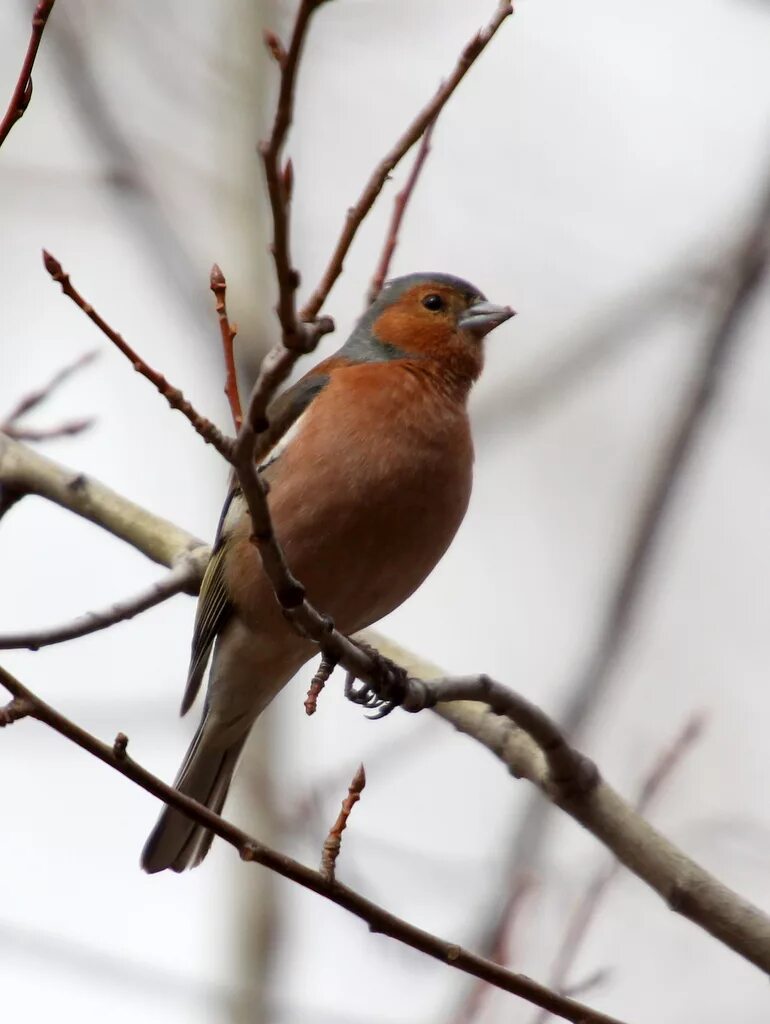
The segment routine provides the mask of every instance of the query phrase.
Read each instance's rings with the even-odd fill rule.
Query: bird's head
[[[478,377],[483,365],[483,339],[491,331],[514,315],[512,308],[489,303],[477,287],[457,277],[439,273],[415,273],[389,281],[359,323],[346,347],[352,357],[356,349],[363,358],[426,359],[437,365],[438,369],[469,385]]]

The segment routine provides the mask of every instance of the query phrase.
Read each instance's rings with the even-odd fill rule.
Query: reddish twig
[[[622,1024],[618,1020],[550,991],[527,977],[505,969],[458,946],[420,929],[337,881],[330,881],[319,871],[314,870],[258,841],[203,805],[178,791],[145,769],[127,754],[127,738],[120,733],[113,745],[106,744],[62,715],[0,667],[0,683],[16,698],[29,706],[28,714],[114,769],[146,791],[221,838],[236,849],[244,861],[255,862],[320,895],[364,921],[372,932],[385,934],[447,965],[489,981],[504,990],[550,1010],[577,1024]]]
[[[318,285],[299,313],[300,320],[308,322],[314,320],[343,269],[344,261],[358,229],[374,203],[391,173],[403,157],[436,119],[470,68],[484,50],[506,18],[514,12],[512,4],[501,0],[490,22],[467,43],[451,73],[428,104],[418,113],[406,130],[375,168],[355,204],[348,209],[345,222],[330,259]]]
[[[213,445],[224,457],[228,458],[232,442],[209,420],[197,412],[181,391],[170,384],[165,377],[147,364],[127,343],[118,332],[113,329],[80,294],[71,283],[69,275],[65,273],[61,265],[47,250],[43,250],[44,265],[48,273],[61,287],[64,294],[74,302],[105,335],[131,362],[135,370],[151,382],[166,400],[171,407],[181,412],[205,441]]]
[[[31,32],[26,53],[15,87],[5,114],[0,122],[0,147],[4,143],[13,126],[19,121],[28,108],[32,95],[33,87],[31,75],[46,24],[53,8],[55,0],[40,0],[33,14]]]
[[[602,900],[620,870],[621,864],[616,858],[607,865],[602,865],[587,887],[568,922],[566,930],[556,956],[549,983],[557,991],[567,991],[567,975],[592,922],[595,918]],[[638,813],[644,813],[685,756],[702,734],[706,722],[702,713],[696,713],[688,721],[672,743],[658,758],[644,781],[634,806]],[[549,1013],[545,1011],[534,1017],[533,1024],[542,1024],[548,1019]]]
[[[11,649],[25,649],[36,651],[43,647],[73,640],[131,619],[143,612],[159,605],[177,594],[196,589],[200,579],[201,567],[194,553],[182,557],[179,562],[164,578],[136,597],[119,602],[100,612],[90,612],[62,626],[36,630],[24,633],[0,635],[0,650]],[[205,547],[201,553],[208,553]]]
[[[335,873],[336,863],[341,848],[342,836],[353,808],[360,798],[366,783],[366,777],[363,764],[360,764],[351,782],[337,818],[323,844],[320,871],[324,878],[331,882],[335,882]]]
[[[321,661],[319,666],[311,681],[304,704],[305,709],[307,716],[311,716],[317,711],[317,700],[334,670],[336,666],[336,662],[326,654],[322,654]]]
[[[390,266],[398,241],[398,236],[407,206],[413,193],[431,148],[431,139],[435,124],[435,120],[427,126],[422,138],[413,165],[402,190],[395,197],[392,215],[381,255],[370,284],[366,299],[367,305],[371,305],[378,296],[389,273]]]
[[[227,397],[236,433],[240,428],[243,420],[234,355],[234,341],[237,334],[237,326],[229,321],[226,304],[226,280],[219,266],[215,263],[212,268],[210,276],[210,287],[215,296],[216,310],[219,319],[226,374],[224,393]]]
[[[265,34],[265,42],[280,66],[280,89],[270,137],[258,145],[263,162],[273,223],[273,240],[270,248],[274,261],[279,293],[276,311],[280,322],[284,346],[292,351],[307,352],[313,349],[320,335],[298,320],[296,311],[295,298],[300,279],[298,271],[292,265],[290,249],[290,209],[293,181],[293,168],[290,160],[281,168],[281,154],[292,123],[297,72],[311,15],[325,0],[300,0],[288,49],[284,50],[274,33]]]

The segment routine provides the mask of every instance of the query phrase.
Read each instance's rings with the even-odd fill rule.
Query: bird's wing
[[[181,705],[182,716],[188,711],[197,696],[214,642],[233,612],[233,606],[228,593],[224,569],[231,524],[244,512],[240,490],[233,480],[220,517],[214,546],[201,586],[196,613],[187,682]],[[260,463],[260,471],[274,464],[291,441],[300,417],[329,381],[329,375],[323,372],[325,364],[321,364],[276,398],[268,410],[269,426],[266,437],[274,442]]]

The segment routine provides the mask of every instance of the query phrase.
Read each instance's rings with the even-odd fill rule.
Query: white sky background
[[[465,276],[520,315],[490,338],[488,369],[473,401],[478,451],[474,502],[456,543],[423,589],[384,625],[394,637],[457,672],[487,670],[554,711],[591,638],[659,439],[665,434],[703,331],[706,316],[668,317],[536,414],[516,417],[512,399],[621,295],[690,257],[709,261],[740,228],[770,159],[770,9],[750,0],[660,2],[524,0],[443,115],[394,263],[395,273],[438,268]],[[201,1],[158,5],[59,0],[82,30],[100,85],[185,251],[187,261],[152,254],[139,212],[117,196],[44,39],[30,110],[0,152],[0,260],[3,297],[0,412],[86,348],[102,349],[99,361],[58,393],[34,418],[38,424],[94,414],[94,430],[44,449],[207,539],[212,536],[226,476],[221,465],[46,278],[38,253],[51,248],[98,310],[205,410],[226,424],[215,317],[204,320],[209,264],[218,259],[232,281],[230,315],[248,322],[254,290],[239,269],[257,234],[251,206],[261,187],[253,143],[262,114],[243,102],[240,85],[256,50],[235,5]],[[651,812],[655,824],[703,865],[760,905],[770,905],[767,755],[770,543],[767,297],[751,321],[677,501],[631,643],[585,744],[609,780],[628,796],[692,711],[704,708],[710,724]],[[136,860],[157,809],[148,796],[32,722],[0,735],[1,830],[0,981],[8,1021],[200,1022],[225,1020],[222,998],[235,979],[228,914],[244,866],[219,842],[203,869],[181,877],[141,875]],[[289,809],[315,777],[371,759],[367,788],[343,847],[338,874],[415,923],[473,947],[490,905],[503,898],[504,850],[527,791],[477,746],[437,724],[397,715],[372,725],[331,686],[312,721],[303,714],[304,679],[288,688],[268,713],[281,755],[275,784]],[[315,283],[349,203],[375,162],[446,73],[466,39],[492,13],[493,1],[336,0],[316,15],[301,76],[294,136],[296,256],[307,284]],[[762,975],[667,908],[626,872],[614,886],[580,954],[573,981],[606,967],[610,976],[584,1000],[632,1022],[761,1023],[768,1018],[768,991]],[[171,778],[195,723],[177,719],[194,606],[182,597],[115,630],[35,654],[5,654],[1,661],[77,721],[106,739],[124,729],[136,759]],[[284,912],[271,1022],[447,1021],[461,978],[401,948],[311,895],[280,884]],[[28,498],[0,526],[1,630],[60,622],[140,589],[160,573],[136,553],[77,519]],[[551,838],[540,891],[513,938],[513,967],[545,979],[566,915],[603,853],[571,823],[560,821]],[[359,312],[397,183],[358,241],[329,304],[341,341]],[[28,4],[6,2],[0,12],[0,97],[10,95],[26,44]],[[285,847],[313,864],[345,784],[303,835],[285,839]],[[487,1002],[483,1024],[532,1019],[527,1006],[502,995]],[[370,753],[410,733],[419,737],[388,760]]]

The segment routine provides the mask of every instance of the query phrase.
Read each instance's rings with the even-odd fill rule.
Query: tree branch
[[[170,384],[163,375],[149,366],[122,337],[119,333],[112,328],[72,285],[69,276],[63,269],[61,264],[47,250],[43,250],[44,265],[51,278],[60,285],[65,295],[72,300],[132,364],[134,369],[152,383],[172,408],[182,413],[202,438],[227,458],[229,441],[211,421],[197,412],[181,391]]]
[[[151,560],[170,568],[186,553],[207,548],[204,542],[172,523],[151,513],[87,475],[64,466],[7,437],[0,433],[0,487],[4,494],[16,496],[38,495],[86,519],[134,547]]]
[[[620,861],[613,859],[607,864],[602,864],[591,880],[569,919],[548,982],[556,991],[567,991],[567,976],[582,942],[597,912],[603,898],[620,869]],[[634,806],[639,815],[645,813],[661,788],[702,733],[704,720],[702,715],[696,714],[690,718],[684,727],[656,761],[643,783]],[[547,1011],[540,1011],[532,1024],[544,1024],[549,1015]]]
[[[347,910],[368,924],[370,931],[387,935],[441,962],[484,980],[576,1024],[622,1024],[618,1020],[551,991],[526,977],[507,970],[460,947],[420,929],[393,914],[344,885],[259,842],[204,806],[161,781],[128,756],[126,735],[119,734],[111,748],[66,718],[0,667],[0,682],[10,693],[24,714],[15,717],[33,717],[122,774],[148,792],[222,838],[237,850],[243,860],[256,862]]]
[[[436,705],[434,711],[460,731],[474,738],[503,762],[514,776],[528,779],[547,795],[552,802],[595,836],[629,869],[660,895],[671,909],[686,917],[750,962],[770,973],[770,917],[724,885],[689,858],[648,823],[602,779],[587,790],[554,788],[543,748],[526,732],[505,718],[490,713],[489,705],[473,700],[462,699]],[[404,667],[409,674],[411,687],[415,680],[442,676],[438,667],[417,657],[374,630],[368,630],[356,637],[375,644],[380,651]],[[415,700],[420,701],[418,685]]]
[[[435,124],[434,120],[428,126],[423,135],[412,167],[403,188],[395,197],[391,219],[381,254],[370,284],[366,299],[367,305],[371,305],[378,296],[389,273],[390,265],[397,246],[400,228],[409,202],[414,191],[431,148],[431,140]]]
[[[280,66],[280,89],[270,138],[258,145],[263,162],[273,222],[273,241],[270,248],[274,261],[279,293],[277,312],[281,327],[283,344],[287,349],[301,353],[311,351],[321,335],[297,319],[295,298],[300,279],[299,272],[293,267],[290,252],[290,207],[293,185],[293,168],[290,159],[282,169],[280,163],[282,151],[293,119],[294,98],[298,68],[311,15],[325,0],[301,0],[298,7],[288,50],[280,46],[276,37],[271,33],[266,36],[266,44]]]
[[[7,109],[0,124],[0,147],[4,143],[10,131],[27,110],[32,97],[33,85],[31,75],[46,24],[53,8],[55,0],[40,0],[33,14],[30,38],[24,60],[12,95]]]
[[[555,787],[542,749],[526,732],[490,711],[490,706],[471,700],[459,699],[436,705],[432,711],[489,749],[516,776],[530,780],[565,812],[594,834],[622,863],[655,890],[674,908],[750,961],[770,971],[770,923],[762,913],[697,866],[642,819],[602,780],[587,791],[566,796],[563,781]],[[0,436],[0,484],[48,498],[103,527],[161,564],[170,565],[184,552],[206,547],[190,534],[148,512],[100,484],[64,468],[25,447]],[[414,707],[430,692],[420,680],[442,677],[441,669],[420,659],[372,629],[350,640],[342,637],[347,669],[353,666],[359,678],[378,679],[379,661],[354,641],[370,643],[406,670]],[[451,693],[459,697],[468,680],[460,680]],[[511,712],[522,705],[514,694]],[[582,772],[580,758],[575,763],[579,779]],[[548,731],[539,735],[546,747]],[[328,630],[328,622],[321,617],[321,627]]]
[[[43,647],[69,641],[108,628],[121,622],[126,621],[180,593],[196,593],[209,556],[209,549],[204,546],[196,551],[185,554],[165,577],[137,596],[116,603],[102,611],[90,612],[71,622],[60,626],[14,634],[0,634],[0,650],[22,648],[36,651]]]
[[[434,122],[470,68],[489,43],[505,19],[514,13],[512,3],[500,1],[489,23],[466,44],[453,70],[431,100],[416,116],[406,130],[375,168],[355,204],[348,209],[345,222],[330,259],[319,283],[299,313],[299,318],[305,322],[314,320],[343,269],[344,261],[360,225],[375,202],[390,174],[404,156]]]
[[[243,420],[234,354],[234,343],[237,332],[237,326],[230,322],[227,311],[226,300],[226,280],[219,266],[215,263],[212,267],[210,275],[210,288],[215,297],[215,306],[219,321],[226,374],[224,392],[228,400],[235,431],[239,430]]]

